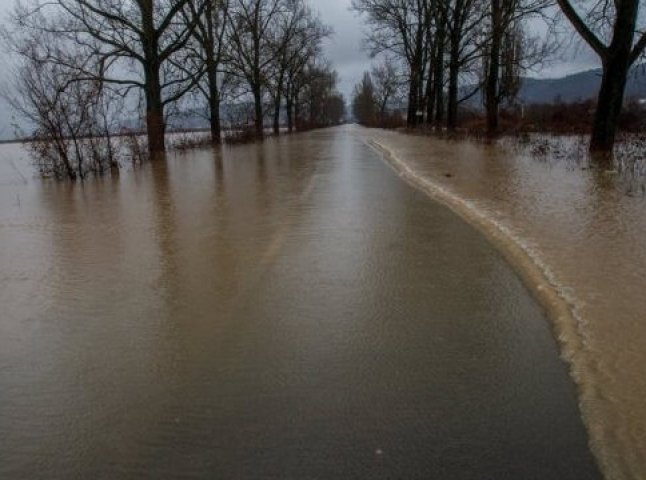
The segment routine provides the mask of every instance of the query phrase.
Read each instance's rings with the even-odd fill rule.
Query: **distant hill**
[[[553,103],[558,100],[567,103],[583,101],[590,99],[596,99],[600,87],[602,71],[598,68],[558,78],[552,78],[542,79],[526,77],[522,79],[521,88],[518,97],[518,101],[524,104],[546,104]],[[635,98],[646,99],[646,63],[634,68],[630,74],[626,90],[626,100]],[[473,108],[482,109],[481,91],[466,102]],[[469,86],[466,91],[473,89]]]
[[[547,79],[524,78],[519,95],[519,100],[524,104],[539,103],[552,103],[558,99],[567,103],[586,100],[597,96],[600,86],[602,73],[600,69],[595,69],[566,76],[561,78]],[[646,98],[646,69],[644,64],[634,68],[630,75],[626,91],[626,98]]]

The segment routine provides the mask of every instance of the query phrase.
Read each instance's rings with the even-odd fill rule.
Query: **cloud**
[[[326,0],[322,2],[311,2],[320,13],[323,21],[334,29],[334,36],[325,43],[325,54],[339,74],[340,78],[340,89],[348,100],[355,83],[359,82],[364,71],[370,68],[370,60],[368,54],[362,49],[363,29],[361,19],[357,17],[356,13],[350,10],[350,0]]]

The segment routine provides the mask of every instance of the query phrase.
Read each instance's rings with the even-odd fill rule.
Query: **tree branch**
[[[602,60],[606,58],[608,49],[603,43],[590,29],[576,11],[569,0],[557,0],[557,2],[561,8],[561,9],[572,25],[586,42],[599,56]]]

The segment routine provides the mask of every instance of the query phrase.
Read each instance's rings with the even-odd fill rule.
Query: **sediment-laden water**
[[[643,189],[643,177],[631,177],[631,169],[612,171],[594,169],[578,158],[552,158],[550,154],[532,155],[530,149],[514,149],[509,145],[485,146],[467,142],[449,142],[401,134],[360,130],[367,140],[376,142],[392,154],[397,168],[409,179],[472,220],[498,239],[503,251],[520,247],[526,256],[518,262],[522,270],[528,261],[540,270],[544,279],[571,311],[571,315],[554,314],[555,329],[560,338],[563,355],[571,365],[571,372],[578,385],[582,407],[594,450],[608,478],[625,479],[646,478],[646,272],[646,196]]]
[[[576,392],[542,309],[509,266],[483,236],[450,211],[399,179],[366,144],[359,129],[346,127],[267,141],[263,144],[176,155],[114,178],[92,179],[75,185],[32,178],[30,166],[18,146],[4,146],[0,155],[0,478],[193,478],[296,479],[311,478],[590,479],[599,477],[577,406]]]

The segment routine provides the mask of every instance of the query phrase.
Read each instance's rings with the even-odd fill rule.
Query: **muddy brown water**
[[[312,478],[591,479],[599,476],[578,410],[576,393],[543,311],[497,251],[459,217],[400,180],[365,143],[355,128],[345,127],[267,141],[263,144],[178,155],[120,176],[73,185],[36,180],[18,146],[2,146],[0,170],[0,478],[252,478],[299,479]]]
[[[643,163],[625,163],[616,171],[594,169],[581,159],[585,149],[575,147],[579,140],[564,137],[558,143],[564,155],[531,156],[531,149],[519,148],[508,142],[493,147],[466,142],[446,142],[423,137],[356,129],[357,134],[385,145],[408,170],[410,179],[419,182],[442,198],[459,200],[458,210],[482,220],[486,230],[502,237],[503,250],[519,245],[531,262],[541,270],[551,287],[573,313],[553,318],[564,358],[569,362],[572,377],[576,380],[585,421],[589,429],[592,447],[607,478],[625,480],[646,478],[646,180],[642,173]],[[644,157],[639,145],[634,145],[636,156]]]

